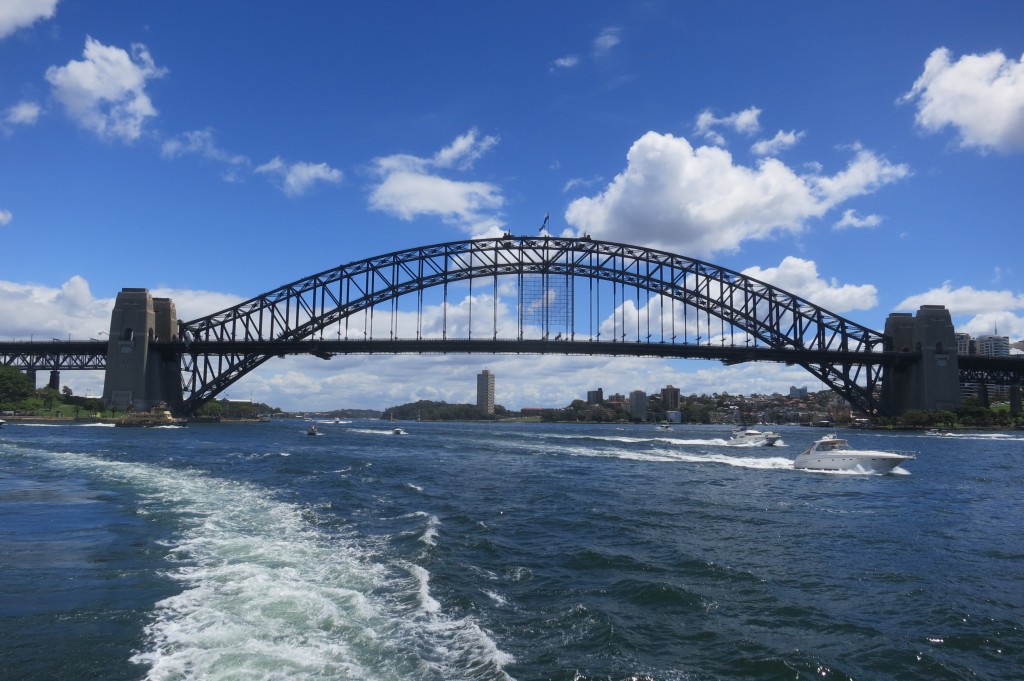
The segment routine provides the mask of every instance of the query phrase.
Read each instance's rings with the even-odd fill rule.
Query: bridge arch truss
[[[506,236],[459,241],[413,248],[352,262],[293,282],[216,313],[179,324],[184,411],[191,412],[273,356],[307,351],[327,357],[334,354],[379,352],[537,352],[576,354],[655,355],[669,357],[714,357],[728,361],[755,359],[766,350],[772,359],[802,366],[865,413],[877,413],[884,363],[879,361],[885,342],[882,334],[832,313],[796,295],[727,268],[663,251],[586,238]]]

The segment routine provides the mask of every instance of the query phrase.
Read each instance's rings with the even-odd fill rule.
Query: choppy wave
[[[470,617],[450,617],[429,591],[429,572],[419,565],[374,562],[370,556],[379,554],[362,545],[357,536],[325,532],[309,523],[308,510],[275,500],[265,489],[249,484],[223,480],[197,473],[67,453],[50,455],[60,466],[109,481],[130,484],[142,498],[146,514],[173,518],[179,531],[166,541],[173,568],[168,575],[181,584],[181,592],[157,603],[146,631],[147,644],[131,660],[148,668],[148,679],[287,679],[328,679],[507,678],[501,668],[511,661]],[[422,539],[430,545],[436,538],[437,518],[430,516]]]

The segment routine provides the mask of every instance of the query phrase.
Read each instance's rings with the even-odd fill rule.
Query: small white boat
[[[307,431],[307,435],[311,436],[315,436],[319,435],[319,433],[315,425],[311,425]]]
[[[404,435],[409,434],[401,428],[397,427],[392,430],[392,434],[399,435]]]
[[[0,420],[0,427],[3,427],[6,423],[7,422],[1,419]]]
[[[811,446],[796,457],[793,465],[795,469],[826,471],[847,471],[869,473],[888,473],[901,463],[917,458],[912,453],[869,450],[858,450],[850,448],[847,440],[839,438],[832,434],[816,440]]]
[[[773,446],[781,439],[781,435],[770,431],[759,431],[755,429],[750,429],[742,427],[738,427],[733,430],[732,437],[728,444],[735,446]]]

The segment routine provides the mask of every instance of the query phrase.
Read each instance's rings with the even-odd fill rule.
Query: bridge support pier
[[[176,340],[177,319],[173,301],[166,298],[153,298],[148,290],[140,288],[124,288],[117,297],[111,317],[103,397],[107,409],[146,411],[163,404],[174,411],[182,402],[182,393],[178,357],[166,357],[149,348],[154,340]]]
[[[914,363],[889,369],[883,379],[882,400],[886,413],[896,415],[912,410],[936,411],[956,409],[960,403],[959,371],[954,327],[948,310],[942,305],[923,305],[915,316],[909,313],[894,313],[889,315],[885,323],[886,350],[920,353],[920,360]]]

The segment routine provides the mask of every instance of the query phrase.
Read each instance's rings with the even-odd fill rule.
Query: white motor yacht
[[[749,429],[741,426],[734,429],[729,444],[735,446],[773,446],[781,439],[781,435],[770,431],[759,431],[755,429]]]
[[[796,457],[793,464],[796,469],[827,471],[847,471],[869,473],[888,473],[903,462],[915,459],[915,455],[911,453],[870,450],[858,450],[850,448],[847,440],[839,438],[832,434],[816,440],[811,446]]]

